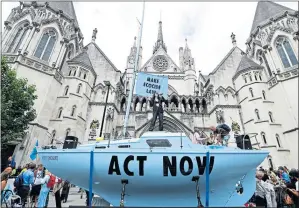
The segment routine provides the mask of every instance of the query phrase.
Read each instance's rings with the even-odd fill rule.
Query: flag
[[[31,160],[35,160],[37,157],[37,151],[36,147],[38,146],[38,141],[37,139],[35,146],[32,151],[30,155]]]

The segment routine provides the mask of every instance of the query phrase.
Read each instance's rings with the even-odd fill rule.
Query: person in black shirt
[[[155,93],[151,99],[150,101],[152,106],[153,106],[153,116],[149,130],[149,131],[153,131],[154,129],[155,123],[157,119],[158,116],[159,118],[159,131],[163,131],[163,101],[165,104],[165,100],[166,101],[162,95],[162,94]]]

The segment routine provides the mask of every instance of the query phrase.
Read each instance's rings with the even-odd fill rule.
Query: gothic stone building
[[[168,95],[164,122],[165,130],[171,132],[182,132],[191,137],[197,132],[209,135],[208,126],[224,122],[230,125],[233,121],[239,124],[240,128],[239,134],[249,134],[254,148],[270,150],[270,156],[262,163],[264,167],[284,165],[298,167],[298,12],[272,2],[258,2],[250,34],[246,44],[247,50],[243,51],[237,46],[234,34],[231,35],[233,46],[222,60],[210,74],[206,75],[196,73],[195,61],[191,52],[192,45],[187,45],[178,48],[179,59],[177,60],[167,54],[166,42],[162,32],[162,22],[159,22],[157,40],[154,44],[152,57],[144,62],[142,58],[142,47],[139,59],[139,71],[168,76],[169,80]],[[94,30],[91,43],[83,46],[83,35],[80,30],[72,2],[58,2],[22,2],[18,7],[13,9],[5,24],[2,42],[2,54],[7,57],[8,62],[17,72],[18,77],[27,78],[30,84],[36,85],[38,98],[34,106],[37,112],[37,118],[32,122],[25,138],[21,138],[15,149],[16,160],[18,164],[28,162],[30,153],[37,138],[40,145],[54,144],[61,146],[66,135],[77,136],[82,144],[98,138],[108,88],[105,81],[109,81],[111,85],[108,98],[107,111],[104,120],[103,131],[105,139],[119,138],[124,122],[126,103],[133,71],[136,51],[136,37],[128,54],[126,67],[119,71],[95,42],[97,30]],[[146,97],[134,96],[130,108],[127,136],[138,137],[149,129],[149,122],[152,116],[152,110]]]

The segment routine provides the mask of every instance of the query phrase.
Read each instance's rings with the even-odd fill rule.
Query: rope
[[[228,205],[227,204],[231,199],[235,192],[234,190],[231,195],[229,197],[227,201],[224,206]],[[240,181],[240,183],[241,185],[244,179],[247,175],[247,173],[244,175],[243,176]]]

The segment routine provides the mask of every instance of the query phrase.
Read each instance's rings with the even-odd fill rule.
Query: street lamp
[[[106,98],[104,109],[102,120],[100,131],[100,133],[99,137],[103,136],[102,135],[102,133],[104,122],[106,111],[106,110],[108,99],[110,87],[111,85],[109,81],[104,81],[104,83],[108,88]]]

